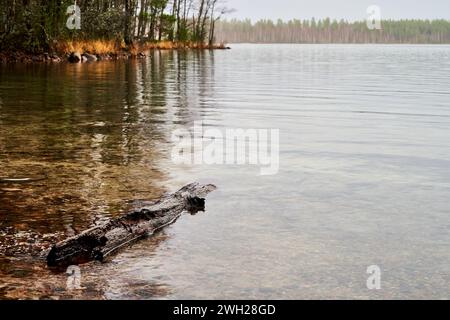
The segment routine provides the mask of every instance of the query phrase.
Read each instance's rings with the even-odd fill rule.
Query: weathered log
[[[94,260],[104,261],[109,256],[121,248],[156,232],[164,227],[173,223],[186,211],[193,213],[204,211],[206,195],[217,188],[213,185],[202,185],[197,183],[193,183],[186,186],[174,193],[163,197],[153,204],[138,211],[132,212],[119,218],[114,219],[103,225],[94,227],[85,231],[78,235],[65,240],[54,245],[47,256],[47,264],[51,267],[85,263]]]

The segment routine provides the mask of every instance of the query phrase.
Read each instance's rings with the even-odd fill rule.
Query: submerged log
[[[121,248],[154,233],[162,228],[175,222],[185,210],[193,214],[200,211],[204,211],[206,195],[217,188],[213,185],[202,185],[197,183],[193,183],[186,186],[174,193],[163,197],[153,204],[138,211],[132,212],[120,218],[114,219],[103,225],[94,227],[85,231],[78,235],[65,240],[54,245],[47,256],[47,264],[52,267],[85,263],[94,260],[103,261],[112,254]]]

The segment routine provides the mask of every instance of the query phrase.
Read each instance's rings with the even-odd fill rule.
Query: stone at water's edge
[[[98,60],[98,59],[95,55],[87,54],[89,53],[84,53],[83,52],[82,57],[86,59],[86,62],[94,62]]]
[[[95,62],[99,60],[97,56],[87,53],[80,54],[79,52],[73,52],[69,55],[68,60],[71,63],[78,63],[83,62],[81,63],[90,62]]]
[[[68,61],[71,63],[77,63],[81,62],[82,58],[81,54],[78,52],[72,52],[69,56]]]

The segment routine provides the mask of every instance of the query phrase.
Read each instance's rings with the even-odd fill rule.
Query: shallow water
[[[0,298],[82,299],[265,298],[289,299],[368,298],[450,299],[450,203],[450,46],[298,45],[233,45],[233,50],[196,52],[155,52],[143,60],[74,65],[0,65],[0,178],[32,178],[31,182],[0,182]],[[45,266],[42,252],[53,242],[138,207],[142,201],[155,198],[195,180],[216,184],[220,188],[208,198],[206,212],[193,216],[187,215],[160,233],[121,252],[106,264],[92,263],[81,266],[83,291],[66,291],[67,275],[50,272]],[[280,128],[280,169],[277,175],[260,177],[258,166],[178,165],[171,161],[172,133],[177,128],[190,128],[196,120],[205,120],[211,128]],[[376,264],[382,269],[381,290],[368,290],[366,268]]]

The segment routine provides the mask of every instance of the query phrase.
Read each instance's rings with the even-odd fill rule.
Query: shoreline
[[[201,43],[183,42],[173,42],[167,41],[147,43],[135,43],[129,46],[125,46],[122,44],[117,44],[110,41],[93,40],[91,41],[73,41],[59,42],[52,49],[47,52],[34,53],[21,50],[10,50],[0,51],[0,64],[5,64],[22,63],[26,64],[33,63],[79,63],[103,61],[113,61],[135,59],[141,59],[147,56],[146,52],[158,50],[163,51],[178,50],[176,51],[189,50],[225,50],[232,49],[223,43],[210,45]]]

